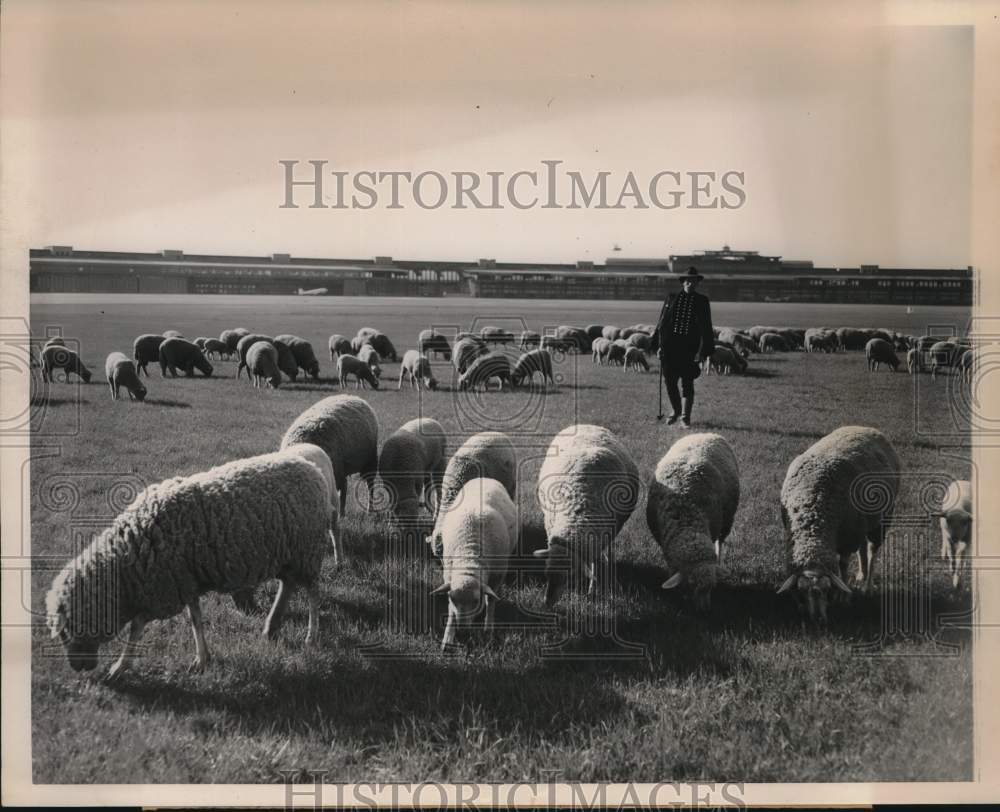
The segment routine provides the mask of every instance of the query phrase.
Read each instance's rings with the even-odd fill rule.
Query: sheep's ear
[[[832,583],[839,589],[847,594],[852,594],[850,589],[839,576],[833,573],[827,573]]]
[[[785,580],[781,586],[777,591],[777,594],[782,594],[788,591],[795,583],[797,579],[797,574],[792,574]]]
[[[538,558],[544,558],[548,557],[550,551],[549,551],[548,547],[533,551],[533,557]]]
[[[481,586],[482,591],[487,595],[491,597],[496,600],[500,600],[492,588],[484,582]]]
[[[450,586],[448,583],[444,583],[439,586],[431,591],[430,595],[442,594],[450,592]]]
[[[661,586],[662,588],[667,590],[672,589],[680,585],[683,581],[683,573],[677,572],[665,581]]]

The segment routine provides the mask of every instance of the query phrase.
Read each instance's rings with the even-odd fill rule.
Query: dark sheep
[[[304,371],[314,379],[319,379],[319,365],[313,348],[310,342],[297,336],[286,334],[276,336],[276,341],[283,343],[289,348],[298,367]]]
[[[330,336],[328,343],[329,352],[331,361],[336,361],[338,355],[353,354],[352,344],[351,340],[340,334],[335,334]]]
[[[133,343],[133,355],[138,373],[145,373],[148,378],[149,375],[147,365],[150,363],[159,363],[159,351],[160,347],[165,340],[162,336],[153,334],[145,334],[136,338]]]
[[[166,338],[160,346],[159,351],[159,362],[162,377],[166,377],[166,373],[168,369],[173,377],[177,377],[177,368],[182,369],[187,377],[193,377],[194,370],[198,369],[206,377],[212,376],[213,368],[199,348],[194,343],[182,338]]]
[[[54,381],[53,373],[58,369],[64,370],[68,382],[70,373],[76,373],[85,383],[89,383],[92,375],[90,371],[86,368],[76,352],[60,345],[50,343],[46,345],[42,352],[41,368],[43,381]]]
[[[488,382],[495,378],[499,380],[499,389],[502,390],[505,381],[509,384],[511,380],[511,368],[509,358],[501,352],[493,352],[476,358],[460,377],[458,383],[459,390],[476,389],[482,386],[484,390],[488,387]]]
[[[204,349],[207,358],[216,358],[220,360],[228,360],[231,354],[227,345],[219,339],[211,338],[206,339],[203,349]]]
[[[418,337],[418,351],[422,354],[429,356],[430,353],[439,354],[443,354],[446,361],[451,361],[451,346],[446,337],[429,329],[421,331]]]
[[[247,368],[246,355],[253,343],[257,341],[267,341],[275,346],[278,353],[278,369],[292,381],[296,380],[298,373],[298,365],[290,348],[284,343],[270,336],[259,334],[249,334],[242,337],[237,344],[236,352],[239,358],[239,363],[237,371],[237,378],[241,377],[241,372]]]

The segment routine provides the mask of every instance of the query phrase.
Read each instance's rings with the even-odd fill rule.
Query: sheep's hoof
[[[127,668],[122,662],[116,661],[109,670],[106,676],[105,680],[112,683],[120,681]]]
[[[188,666],[188,674],[198,674],[205,672],[207,665],[207,657],[205,661],[196,657],[193,662]]]

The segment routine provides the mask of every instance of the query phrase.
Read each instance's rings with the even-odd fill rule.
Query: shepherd
[[[679,275],[682,285],[681,291],[667,298],[663,305],[658,323],[651,339],[651,346],[658,346],[657,354],[660,359],[661,370],[673,412],[667,420],[667,424],[675,424],[679,418],[685,427],[690,427],[694,397],[694,379],[700,375],[702,359],[712,356],[715,347],[709,299],[696,291],[697,284],[705,278],[692,266],[683,274]]]

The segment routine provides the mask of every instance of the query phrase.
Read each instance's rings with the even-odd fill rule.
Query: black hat
[[[678,275],[682,282],[688,279],[698,281],[703,280],[705,277],[697,271],[694,266],[690,266],[686,273]]]

